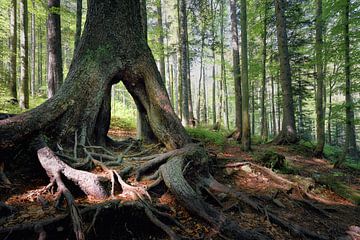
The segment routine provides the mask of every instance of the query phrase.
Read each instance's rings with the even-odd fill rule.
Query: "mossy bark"
[[[100,1],[91,0],[89,4],[87,19],[82,37],[77,49],[67,77],[62,87],[54,97],[38,107],[21,115],[0,121],[0,132],[2,137],[0,141],[0,151],[17,145],[40,133],[44,134],[56,141],[60,141],[73,136],[75,131],[85,132],[90,141],[94,143],[102,142],[108,128],[110,109],[108,92],[112,84],[122,81],[137,103],[147,114],[150,126],[156,137],[170,149],[181,147],[191,141],[172,108],[169,99],[149,47],[143,38],[139,3],[131,1]],[[97,129],[102,122],[102,132]]]

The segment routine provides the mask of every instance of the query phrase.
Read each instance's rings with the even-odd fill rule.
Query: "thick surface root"
[[[115,236],[121,236],[122,239],[148,239],[150,235],[154,239],[163,238],[167,235],[172,239],[182,239],[182,237],[175,233],[171,228],[162,221],[159,215],[159,210],[149,207],[149,205],[141,201],[135,201],[122,203],[118,200],[114,200],[95,205],[87,206],[78,211],[79,218],[81,217],[85,231],[83,237],[87,239],[111,239]],[[24,239],[70,239],[79,238],[76,235],[60,230],[69,225],[70,218],[69,214],[65,214],[59,216],[28,223],[16,225],[8,228],[0,227],[0,239],[8,238],[13,239]],[[109,224],[117,227],[109,228]]]

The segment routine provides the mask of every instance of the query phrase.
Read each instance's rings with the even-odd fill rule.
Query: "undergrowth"
[[[216,131],[211,130],[207,127],[201,126],[197,126],[199,127],[191,128],[186,128],[186,129],[190,136],[196,139],[205,143],[211,143],[215,144],[219,146],[224,146],[226,142],[226,137],[229,133],[225,130],[222,130]]]

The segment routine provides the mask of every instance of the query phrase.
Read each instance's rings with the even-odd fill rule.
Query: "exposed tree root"
[[[183,154],[187,154],[192,153],[197,147],[198,149],[198,145],[194,144],[190,144],[182,148],[174,150],[161,154],[157,154],[150,156],[144,157],[139,159],[139,158],[136,160],[148,160],[146,163],[142,164],[142,166],[136,170],[136,180],[139,181],[143,175],[145,173],[150,170],[158,167],[162,164],[166,162],[171,157]]]
[[[126,225],[127,220],[126,216],[123,215],[119,218],[115,216],[122,214],[127,214],[133,217],[135,216],[144,223],[137,226],[143,226],[135,232],[138,234],[146,234],[145,229],[153,229],[152,232],[159,234],[159,233],[156,229],[160,229],[172,239],[182,239],[182,237],[174,232],[171,228],[159,219],[164,217],[168,219],[170,215],[161,212],[145,202],[141,201],[135,201],[120,203],[120,200],[114,200],[99,204],[85,207],[78,212],[79,217],[83,219],[84,227],[86,224],[86,231],[84,231],[84,238],[89,239],[98,239],[99,235],[105,239],[109,239],[111,232],[105,225],[117,219],[121,219],[122,223],[117,223],[119,227]],[[32,222],[20,224],[10,227],[0,227],[0,238],[2,239],[6,236],[10,239],[18,239],[25,234],[29,238],[47,239],[61,238],[57,229],[61,228],[68,225],[69,218],[69,214],[64,214],[59,216]],[[173,225],[179,226],[181,225],[175,221],[172,222]],[[149,222],[154,224],[154,226],[150,226]],[[96,231],[97,235],[91,234]],[[103,231],[104,236],[99,232]],[[64,239],[70,236],[63,236]],[[117,235],[121,234],[120,230]],[[137,237],[137,239],[141,239],[141,237]]]
[[[327,239],[327,238],[318,234],[309,231],[294,223],[289,222],[288,220],[284,220],[279,217],[274,213],[268,210],[263,206],[261,204],[257,203],[250,199],[247,195],[243,193],[235,192],[229,188],[224,185],[221,187],[222,184],[219,183],[215,180],[210,178],[204,182],[214,191],[227,193],[234,197],[236,197],[242,202],[249,206],[253,209],[263,214],[268,218],[270,222],[276,224],[289,231],[294,235],[306,238],[315,239]],[[284,184],[289,187],[297,187],[297,189],[301,189],[294,183],[286,179],[279,176],[269,169],[263,167],[256,164],[250,163],[245,163],[258,167],[279,183]],[[233,167],[244,165],[244,163],[233,163],[225,166]],[[315,208],[317,207],[311,205]]]
[[[185,178],[183,171],[184,167],[188,161],[191,161],[191,158],[198,158],[197,162],[201,164],[202,161],[206,161],[206,154],[199,149],[179,155],[171,157],[165,164],[160,167],[161,174],[166,185],[174,195],[179,202],[189,211],[207,222],[216,230],[221,234],[232,239],[269,239],[267,236],[255,231],[242,230],[237,223],[229,218],[223,213],[204,201],[200,195],[196,193]],[[189,167],[187,171],[191,171]]]

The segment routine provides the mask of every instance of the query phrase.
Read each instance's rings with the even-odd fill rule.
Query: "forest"
[[[0,0],[0,239],[173,239],[331,239],[360,240],[360,0],[63,0]]]

